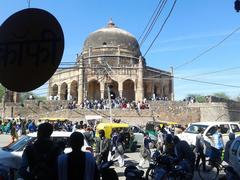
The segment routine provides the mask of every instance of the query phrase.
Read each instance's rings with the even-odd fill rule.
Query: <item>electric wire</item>
[[[185,62],[175,67],[174,70],[176,70],[183,67],[184,66],[189,64],[197,60],[202,56],[206,54],[212,50],[218,47],[219,46],[233,35],[238,31],[240,30],[240,27],[237,28],[229,34],[216,44],[205,50],[198,55],[192,59]]]
[[[234,67],[228,68],[220,70],[209,72],[196,74],[194,75],[185,76],[184,78],[195,77],[203,76],[213,74],[219,73],[223,72],[230,71],[238,69],[240,69],[240,66],[236,66]]]
[[[157,13],[154,18],[152,22],[144,36],[140,42],[140,47],[141,47],[151,32],[157,21],[165,6],[167,2],[167,0],[163,0],[161,5],[158,10]]]
[[[138,43],[139,42],[146,31],[148,27],[152,21],[155,14],[159,8],[160,4],[161,4],[162,0],[159,0],[158,4],[153,13],[151,17],[148,22],[143,31],[138,39]]]
[[[159,31],[155,37],[150,45],[144,55],[144,57],[145,57],[151,48],[158,37],[162,31],[166,23],[171,15],[176,4],[177,0],[175,0],[169,13],[163,23]]]

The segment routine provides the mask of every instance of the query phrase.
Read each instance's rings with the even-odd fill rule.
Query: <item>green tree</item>
[[[25,93],[21,93],[20,98],[20,102],[23,103],[23,101],[28,99],[31,94],[33,96],[35,100],[43,101],[47,99],[45,96],[39,96],[36,94],[32,92],[23,92]]]
[[[206,100],[205,96],[204,96],[200,94],[190,94],[186,97],[194,97],[196,101],[197,102],[202,103],[206,102]]]
[[[2,98],[5,92],[5,87],[0,84],[0,103],[2,100]]]
[[[226,93],[222,92],[217,92],[219,93],[214,93],[213,96],[215,96],[219,98],[223,98],[227,100],[231,99],[230,98]]]

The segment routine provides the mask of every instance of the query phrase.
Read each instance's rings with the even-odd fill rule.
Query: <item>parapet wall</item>
[[[158,120],[169,121],[173,121],[177,122],[181,124],[187,124],[191,122],[206,121],[240,121],[240,103],[233,102],[215,103],[191,103],[183,102],[161,101],[150,101],[150,109],[145,109],[138,112],[134,109],[112,109],[112,117],[116,119],[120,119],[124,122],[137,125],[144,125],[148,121]],[[32,101],[25,101],[23,105],[17,104],[6,104],[6,117],[10,117],[12,113],[15,118],[19,114],[28,118],[37,119],[43,117],[60,117],[72,120],[84,120],[85,115],[101,115],[106,121],[109,117],[109,110],[98,110],[78,109],[70,110],[65,108],[69,102],[65,101],[47,101],[39,102],[34,100]],[[59,109],[59,105],[63,105],[63,109]],[[2,106],[0,103],[0,112],[2,112]]]

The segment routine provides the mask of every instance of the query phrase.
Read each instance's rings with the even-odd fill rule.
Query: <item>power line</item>
[[[236,88],[240,88],[240,86],[232,85],[225,84],[213,82],[204,81],[192,79],[187,78],[183,77],[172,76],[166,77],[159,77],[159,75],[155,76],[152,76],[144,78],[142,79],[149,80],[159,79],[164,80],[168,79],[171,80],[172,78],[179,79],[189,81],[201,83],[213,85],[223,86]],[[76,77],[77,75],[73,76],[72,76],[68,78],[62,79],[57,80],[59,81],[55,81],[55,83],[59,82],[63,82],[63,81],[72,77]],[[47,87],[43,88],[45,87],[41,88],[42,90],[47,89],[49,88]],[[36,90],[38,90],[37,88]]]
[[[213,85],[222,86],[234,88],[240,88],[240,86],[226,84],[211,82],[198,80],[192,79],[181,77],[172,76],[170,77],[160,77],[162,78],[151,76],[153,77],[144,78],[142,78],[147,80],[162,79],[167,79],[171,80],[172,78],[188,81],[195,82],[204,84]],[[38,95],[47,94],[48,92],[47,90],[46,92],[34,93],[34,94]],[[47,89],[49,88],[47,87],[45,88],[41,88],[42,90]],[[61,81],[63,80],[58,80]],[[38,90],[37,88],[36,90]]]
[[[160,5],[162,0],[159,0],[159,2],[152,15],[144,29],[144,30],[138,39],[138,43],[139,42],[146,31],[148,27],[152,21],[154,16],[158,9]]]
[[[152,42],[147,50],[144,55],[144,58],[148,52],[151,48],[154,43],[158,37],[159,35],[162,31],[167,21],[172,13],[173,10],[176,4],[177,0],[175,0],[173,5],[168,15],[164,21],[159,31]]]
[[[184,64],[179,65],[174,68],[175,70],[180,68],[197,60],[202,56],[206,54],[212,50],[218,47],[219,46],[225,41],[238,31],[240,30],[240,27],[237,28],[228,35],[223,39],[219,42],[211,47],[205,50],[201,53],[192,59],[183,63]]]
[[[233,67],[220,70],[209,72],[196,74],[194,75],[186,76],[183,78],[194,77],[202,76],[206,75],[218,73],[229,71],[237,69],[240,69],[240,66],[236,66],[238,67]]]
[[[236,88],[240,88],[240,86],[232,85],[225,84],[212,82],[198,80],[186,78],[184,77],[173,76],[165,77],[161,78],[163,77],[159,77],[159,75],[154,75],[156,76],[152,76],[145,78],[142,79],[147,79],[151,80],[152,78],[152,80],[157,79],[167,79],[171,80],[172,78],[184,80],[189,81],[202,83],[207,84],[214,85],[223,86]]]
[[[165,1],[162,1],[161,5],[158,10],[157,13],[154,18],[146,33],[145,34],[140,43],[140,46],[142,46],[142,45],[145,41],[151,32],[153,28],[156,23],[156,22],[163,10],[165,5],[166,5],[167,1],[168,0],[163,0]]]
[[[211,82],[204,81],[191,79],[180,77],[178,77],[174,76],[175,79],[179,79],[189,81],[201,83],[212,85],[215,85],[229,87],[236,88],[240,88],[240,86],[231,85],[219,83]]]

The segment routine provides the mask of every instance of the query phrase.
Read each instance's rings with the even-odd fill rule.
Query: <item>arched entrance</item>
[[[88,85],[88,93],[87,98],[89,99],[96,100],[101,99],[100,87],[100,83],[96,80],[93,80],[89,82]]]
[[[154,91],[156,95],[156,97],[162,97],[163,92],[161,82],[157,82],[155,85]]]
[[[53,95],[53,97],[58,95],[58,85],[54,84],[52,88],[51,95],[52,97]]]
[[[118,84],[119,83],[113,80],[112,81],[109,86],[110,86],[110,93],[111,99],[116,99],[114,98],[119,97]],[[108,85],[109,84],[105,83],[104,98],[107,99],[108,97]]]
[[[130,101],[135,100],[135,94],[134,87],[134,83],[133,81],[128,79],[129,80],[124,81],[123,84],[123,97]]]
[[[67,84],[65,82],[61,85],[60,92],[60,100],[67,100],[68,88]]]
[[[78,85],[77,81],[73,80],[75,81],[72,81],[70,88],[70,95],[71,95],[73,100],[77,102],[78,94]]]

